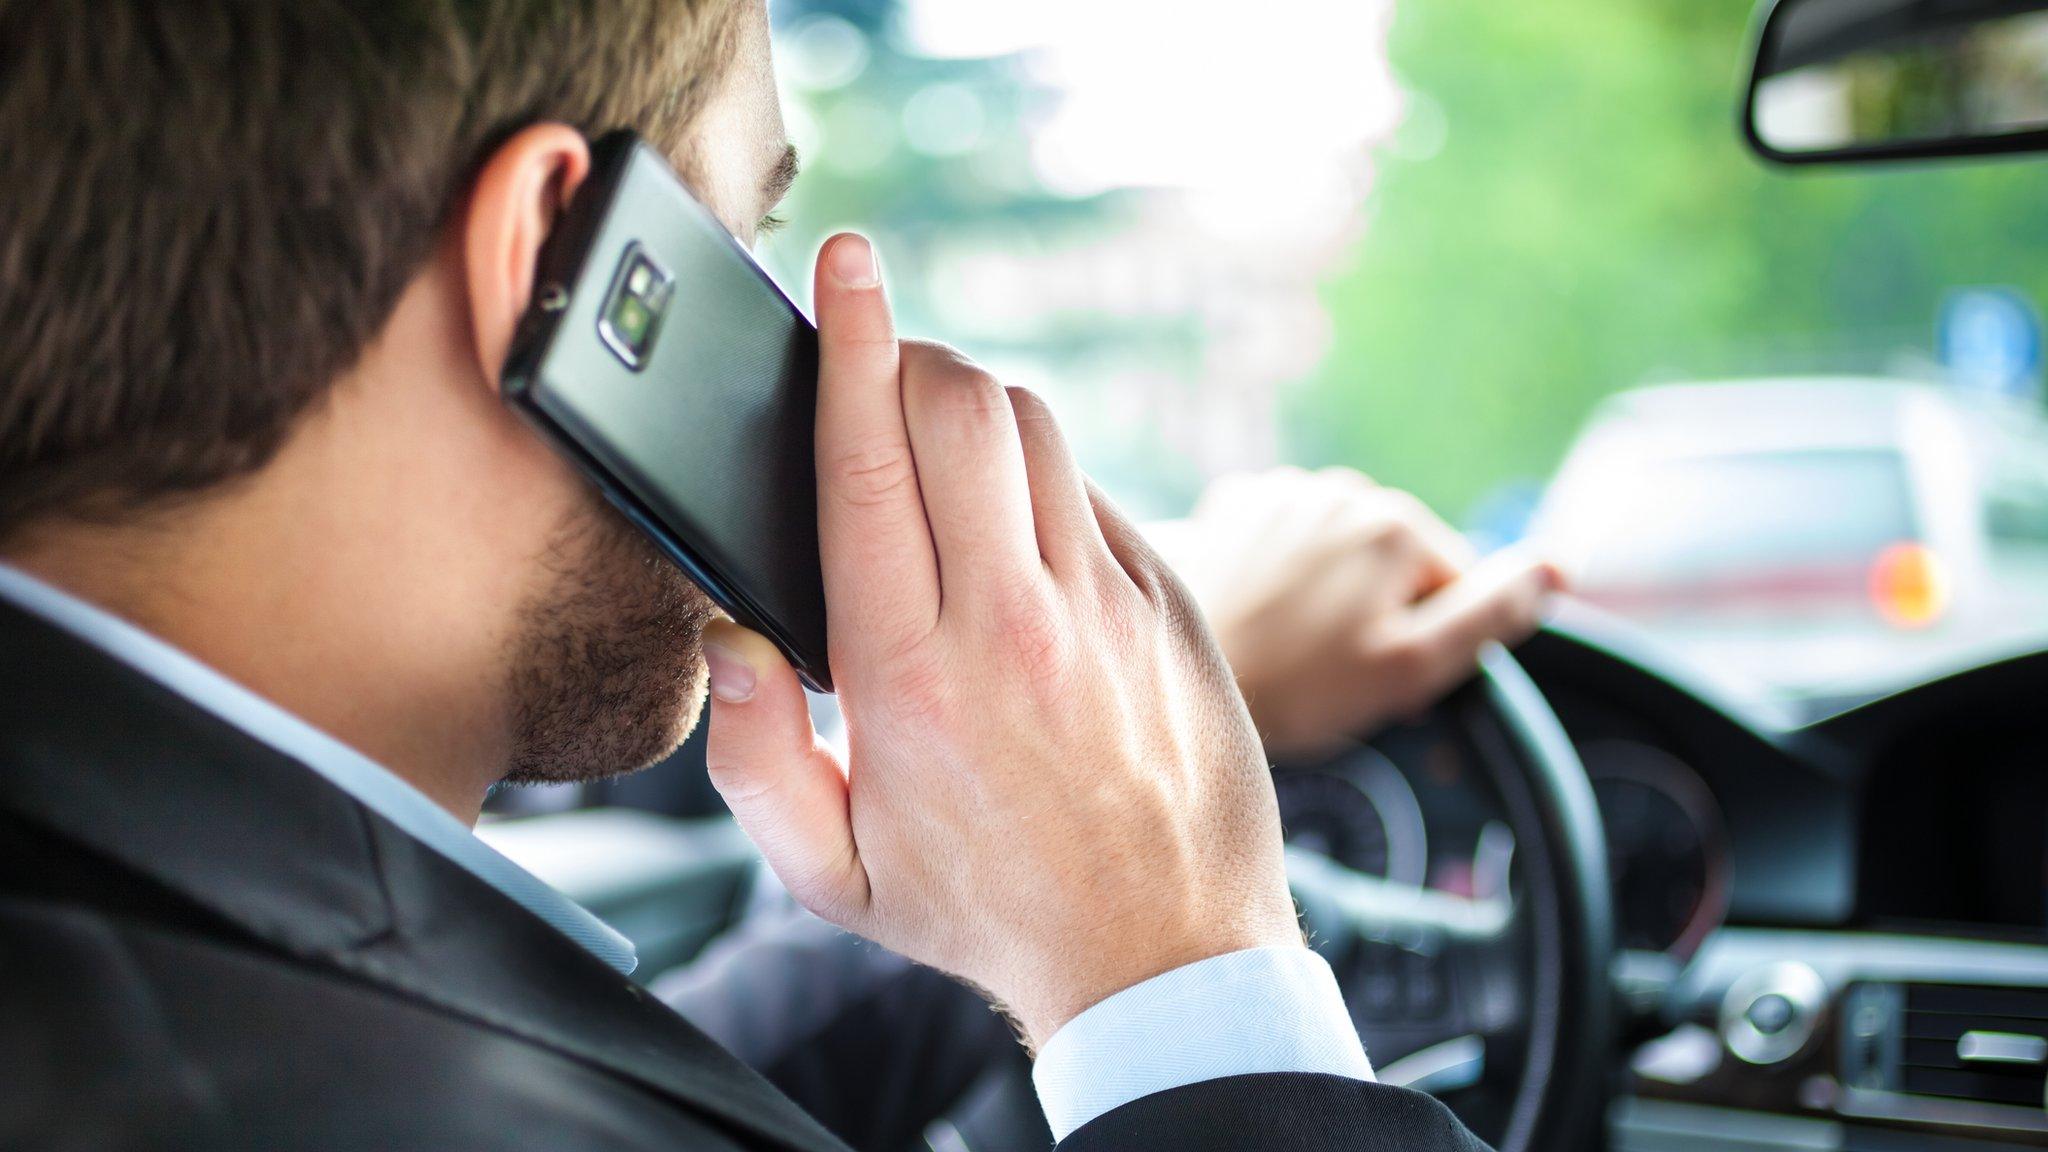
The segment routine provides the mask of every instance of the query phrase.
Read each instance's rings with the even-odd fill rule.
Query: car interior
[[[1329,756],[1274,765],[1291,865],[1314,944],[1332,961],[1380,1078],[1432,1092],[1503,1152],[1592,1147],[1668,1152],[1837,1149],[1950,1151],[2048,1145],[2048,742],[2039,719],[2048,691],[2048,650],[2038,640],[1950,652],[1905,674],[1777,697],[1734,690],[1626,602],[1586,590],[1522,648],[1489,656],[1479,678],[1428,713]],[[1840,181],[1901,165],[2025,164],[2048,147],[2048,10],[2026,0],[1782,0],[1759,11],[1727,124],[1769,169]],[[504,793],[484,836],[635,940],[648,979],[681,964],[742,915],[761,884],[757,859],[703,780],[701,734],[671,761],[642,775],[568,792]],[[1919,553],[1858,554],[1844,594],[1909,631],[1950,584]],[[983,1085],[927,1131],[930,1148],[1028,1147],[1029,1126],[1006,1133],[1002,1100],[1029,1102],[1029,1081]],[[1687,588],[1690,633],[1722,638],[1739,628],[1784,645],[1823,642],[1799,630],[1803,599],[1741,621],[1713,615],[1735,591]],[[1741,552],[1732,503],[1697,518],[1696,563]],[[1904,516],[1922,461],[1901,449],[1890,516]],[[1866,551],[1899,535],[1888,520],[1851,541]],[[1742,450],[1820,453],[1850,449],[1804,441]],[[1790,537],[1810,541],[1820,529],[1788,516]],[[1797,595],[1831,595],[1815,575]]]

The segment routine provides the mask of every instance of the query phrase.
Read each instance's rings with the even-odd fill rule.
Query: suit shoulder
[[[359,1148],[640,1147],[634,1119],[655,1109],[637,1089],[547,1049],[468,1023],[327,969],[254,947],[75,907],[0,897],[0,1061],[16,1071],[0,1101],[0,1148]]]

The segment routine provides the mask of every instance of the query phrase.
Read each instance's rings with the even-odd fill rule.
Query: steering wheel
[[[1319,951],[1333,964],[1381,1079],[1438,1094],[1472,1129],[1502,1152],[1545,1152],[1586,1147],[1604,1108],[1612,1013],[1609,970],[1614,932],[1602,828],[1594,796],[1573,747],[1535,684],[1504,650],[1485,655],[1479,676],[1439,705],[1433,718],[1467,742],[1511,839],[1495,838],[1504,890],[1492,899],[1467,899],[1355,872],[1319,854],[1290,849],[1290,876]],[[1514,881],[1506,883],[1510,855]]]

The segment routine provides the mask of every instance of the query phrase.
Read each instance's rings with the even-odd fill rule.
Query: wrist
[[[1170,972],[1221,956],[1263,949],[1306,949],[1307,943],[1289,896],[1285,897],[1285,914],[1270,914],[1226,930],[1212,930],[1167,943],[1147,933],[1133,932],[1117,947],[1079,958],[1070,955],[1054,969],[1054,976],[1023,999],[1005,1004],[1031,1052],[1038,1052],[1044,1043],[1074,1018],[1122,992]]]

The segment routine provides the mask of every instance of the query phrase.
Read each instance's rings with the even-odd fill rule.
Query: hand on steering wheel
[[[1210,486],[1188,520],[1155,526],[1149,533],[1201,604],[1244,693],[1270,756],[1283,757],[1324,751],[1390,721],[1422,712],[1474,672],[1481,648],[1490,642],[1513,645],[1531,634],[1562,578],[1553,565],[1511,551],[1476,562],[1466,541],[1410,494],[1378,486],[1353,469],[1283,469],[1224,477]]]

